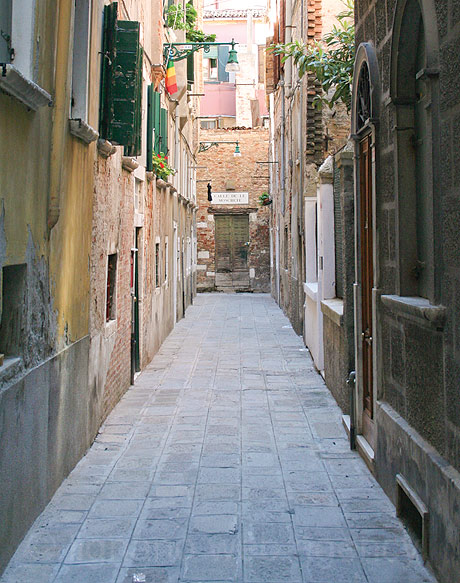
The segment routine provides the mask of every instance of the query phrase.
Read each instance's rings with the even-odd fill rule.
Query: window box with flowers
[[[174,175],[177,171],[168,164],[168,157],[164,153],[160,152],[159,154],[154,153],[152,160],[152,170],[156,177],[162,181],[167,182],[170,175]]]
[[[259,197],[259,204],[262,206],[267,206],[271,204],[273,202],[268,193],[269,192],[263,192]]]

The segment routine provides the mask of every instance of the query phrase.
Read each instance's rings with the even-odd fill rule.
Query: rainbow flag
[[[168,63],[166,74],[165,85],[166,89],[171,96],[178,91],[174,62],[170,60]]]

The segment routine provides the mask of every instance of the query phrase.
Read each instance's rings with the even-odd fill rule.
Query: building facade
[[[216,42],[228,42],[234,39],[237,43],[239,71],[229,73],[224,70],[228,59],[228,46],[217,46],[215,52],[203,52],[203,68],[204,94],[201,104],[197,183],[198,202],[197,233],[198,239],[197,286],[200,291],[247,291],[270,292],[269,222],[270,204],[262,205],[260,198],[264,192],[269,203],[268,184],[268,128],[264,127],[268,118],[264,86],[265,43],[267,25],[266,11],[247,8],[220,9],[215,7],[205,7],[203,24],[205,32],[216,34]]]
[[[199,166],[198,171],[197,196],[198,203],[197,220],[198,251],[197,264],[197,287],[199,291],[246,291],[269,292],[270,286],[269,222],[270,205],[261,205],[259,197],[268,190],[267,168],[266,159],[268,151],[268,131],[262,127],[252,129],[200,130],[200,140],[205,144],[221,142],[197,156]],[[233,157],[237,141],[242,156]],[[211,201],[208,197],[208,184],[212,185]]]
[[[345,108],[337,104],[333,111],[315,106],[315,98],[321,90],[317,80],[310,73],[300,78],[291,58],[283,63],[280,57],[268,52],[266,67],[266,85],[270,106],[270,187],[273,198],[273,219],[271,225],[271,254],[273,258],[272,293],[290,320],[297,333],[303,335],[318,370],[324,371],[323,338],[323,315],[320,302],[331,297],[332,290],[323,290],[323,262],[318,260],[320,240],[319,230],[321,226],[325,229],[334,221],[320,216],[322,207],[319,203],[317,184],[319,177],[318,170],[328,155],[341,149],[346,143],[349,132],[349,118]],[[300,2],[283,1],[274,3],[271,7],[273,34],[267,41],[267,45],[299,41],[307,44],[321,39],[336,23],[335,16],[344,10],[343,4],[338,0],[311,0]],[[330,284],[335,290],[335,283],[333,279]],[[326,240],[330,233],[323,232]]]
[[[457,82],[460,61],[458,24],[460,7],[456,0],[447,2],[432,0],[399,0],[393,3],[356,1],[357,52],[353,88],[354,105],[352,131],[355,143],[355,214],[356,218],[355,331],[357,384],[353,412],[357,431],[369,445],[377,477],[420,544],[441,582],[457,582],[460,571],[460,451],[459,382],[460,378],[458,286],[458,226],[460,195],[456,173],[458,150],[458,97]]]
[[[0,365],[0,474],[2,497],[0,516],[0,570],[5,565],[23,535],[65,477],[92,443],[103,420],[132,382],[133,376],[148,362],[192,300],[195,288],[196,231],[195,150],[198,99],[189,95],[183,62],[177,65],[178,91],[172,98],[164,90],[165,61],[164,44],[180,38],[180,34],[164,28],[163,5],[149,0],[107,3],[89,0],[8,0],[0,8],[0,196],[2,206],[0,236],[1,292]],[[177,172],[163,181],[155,175],[152,159],[163,151]],[[192,83],[201,86],[199,76]]]

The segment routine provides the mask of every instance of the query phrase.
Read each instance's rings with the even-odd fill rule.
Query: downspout
[[[69,108],[68,92],[70,81],[70,69],[69,65],[70,55],[70,48],[72,41],[72,14],[73,0],[60,0],[57,12],[58,22],[58,27],[56,51],[56,63],[54,106],[51,137],[50,170],[50,188],[47,221],[49,234],[58,221],[60,214],[60,204],[63,176],[65,146]]]
[[[281,154],[280,166],[281,196],[281,212],[283,216],[285,212],[285,94],[284,75],[283,73],[280,81],[281,89]]]
[[[183,318],[185,315],[185,288],[184,265],[183,251],[184,251],[182,227],[182,212],[183,206],[179,195],[184,195],[180,191],[181,186],[180,182],[181,172],[181,168],[176,168],[179,170],[176,175],[177,177],[177,182],[175,185],[178,195],[178,231],[180,242],[179,248],[180,256],[181,284],[182,305],[183,311]],[[175,115],[175,157],[176,165],[180,166],[180,147],[179,124],[179,117],[177,114],[177,106],[180,104],[178,100],[176,104]]]
[[[285,43],[288,44],[292,41],[292,0],[286,0],[286,13],[285,36]],[[287,60],[284,66],[285,74],[285,86],[287,90],[287,97],[290,98],[293,92],[292,89],[292,58]]]
[[[300,129],[299,136],[300,172],[300,188],[299,213],[301,218],[299,228],[302,244],[302,250],[300,255],[304,258],[301,264],[301,271],[300,276],[303,282],[306,281],[305,266],[305,258],[304,219],[305,206],[304,203],[304,170],[305,166],[304,153],[304,133],[305,119],[304,96],[304,84],[303,77],[299,78],[300,100]],[[300,39],[303,40],[304,30],[304,3],[301,1],[301,24]]]

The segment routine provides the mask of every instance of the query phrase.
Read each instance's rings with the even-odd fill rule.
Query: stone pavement
[[[92,448],[68,477],[18,549],[1,581],[5,583],[120,583],[227,582],[268,583],[411,583],[434,582],[395,514],[394,509],[358,455],[350,450],[341,422],[341,413],[312,364],[311,359],[279,308],[269,296],[244,294],[201,294],[176,327],[152,362],[109,416]]]

